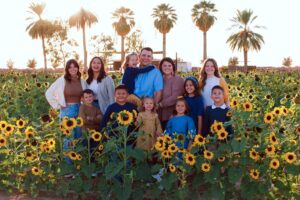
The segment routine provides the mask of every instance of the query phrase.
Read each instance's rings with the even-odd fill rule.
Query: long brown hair
[[[200,82],[199,80],[200,85],[199,87],[200,91],[202,91],[206,83],[207,75],[205,71],[205,67],[207,63],[207,62],[211,61],[213,63],[215,70],[214,75],[219,78],[221,77],[218,67],[216,60],[212,58],[209,58],[205,60],[200,72],[200,78],[199,76]]]
[[[64,79],[69,82],[72,80],[71,76],[69,72],[69,69],[73,63],[74,67],[78,68],[78,70],[77,74],[79,81],[81,77],[81,74],[79,70],[79,66],[78,62],[74,59],[69,59],[71,60],[68,60],[66,64],[65,71]]]
[[[107,75],[104,68],[104,63],[101,57],[96,56],[92,58],[89,65],[88,73],[88,77],[86,81],[89,85],[90,85],[93,80],[94,76],[94,74],[92,68],[92,63],[95,59],[99,59],[101,63],[101,66],[99,74],[97,78],[97,83],[103,81],[101,80],[107,76]]]

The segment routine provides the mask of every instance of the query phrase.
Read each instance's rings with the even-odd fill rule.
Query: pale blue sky
[[[284,57],[291,56],[294,65],[300,66],[300,58],[299,54],[300,42],[300,29],[298,25],[300,1],[294,0],[213,0],[218,10],[216,14],[217,20],[215,24],[208,32],[208,56],[215,58],[220,66],[227,64],[229,57],[233,56],[237,56],[242,64],[243,56],[241,52],[232,52],[226,41],[232,32],[227,29],[231,26],[230,19],[234,16],[237,9],[252,9],[258,17],[255,21],[255,25],[263,25],[267,29],[256,30],[264,36],[265,42],[260,52],[249,52],[249,65],[266,66],[280,66]],[[191,17],[191,10],[194,4],[201,1],[184,0],[111,0],[49,0],[44,2],[47,4],[44,13],[44,19],[53,19],[57,18],[66,19],[71,15],[78,11],[81,6],[91,11],[97,15],[99,22],[87,31],[87,40],[91,35],[98,34],[111,34],[116,41],[116,47],[119,48],[120,43],[120,39],[115,33],[111,25],[113,21],[111,18],[112,13],[117,7],[124,6],[130,8],[135,12],[136,27],[142,30],[146,45],[151,47],[155,50],[161,50],[162,46],[162,35],[153,27],[153,19],[151,16],[154,7],[161,3],[169,3],[176,11],[178,16],[178,20],[175,26],[167,36],[167,55],[171,57],[175,57],[175,51],[182,58],[187,61],[191,62],[193,66],[200,66],[200,62],[203,53],[202,50],[203,41],[202,34],[193,23]],[[9,0],[1,3],[0,11],[2,28],[0,42],[0,68],[6,68],[6,61],[10,58],[15,61],[15,66],[19,68],[25,67],[28,59],[35,58],[38,62],[39,67],[43,67],[43,61],[41,41],[31,39],[25,29],[29,22],[24,20],[31,15],[27,12],[30,2],[42,2],[40,1],[18,0]],[[82,45],[82,39],[81,32],[73,28],[70,33],[72,38],[76,39],[80,46]],[[77,51],[82,56],[82,47]]]

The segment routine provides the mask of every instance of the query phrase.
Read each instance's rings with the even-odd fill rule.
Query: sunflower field
[[[12,192],[26,192],[35,197],[42,191],[51,191],[60,196],[67,196],[76,199],[85,199],[87,194],[92,193],[95,199],[255,199],[300,199],[300,97],[300,71],[289,72],[257,71],[247,73],[235,72],[222,74],[228,83],[232,110],[226,114],[232,118],[228,123],[215,122],[211,128],[213,135],[205,138],[199,135],[193,138],[193,144],[188,150],[179,148],[174,144],[185,140],[179,132],[174,139],[164,135],[158,138],[152,151],[148,152],[134,148],[129,144],[132,138],[144,134],[134,130],[128,134],[127,129],[135,120],[137,114],[126,111],[117,115],[111,116],[119,125],[108,132],[84,131],[82,138],[69,142],[67,151],[63,149],[63,140],[71,138],[70,134],[74,128],[82,126],[82,119],[67,118],[59,119],[57,110],[51,109],[44,96],[45,91],[61,74],[36,72],[22,73],[13,72],[1,72],[0,85],[0,190]],[[234,131],[234,137],[228,141],[225,127],[232,124]],[[119,82],[121,74],[112,74],[115,83]],[[197,73],[181,73],[182,77],[193,75],[198,77]],[[97,147],[91,148],[90,140],[98,142]],[[72,164],[67,164],[66,159],[70,159]]]

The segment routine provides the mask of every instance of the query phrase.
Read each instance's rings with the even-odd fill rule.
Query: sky
[[[136,25],[134,29],[139,28],[142,32],[142,38],[145,42],[145,46],[150,46],[156,51],[162,51],[162,36],[154,27],[152,14],[153,8],[162,3],[167,3],[175,9],[177,14],[178,19],[175,26],[167,35],[167,56],[174,58],[176,53],[181,58],[195,66],[201,66],[201,61],[203,53],[203,34],[194,24],[191,17],[191,10],[195,4],[201,1],[187,0],[83,0],[47,0],[43,1],[31,0],[8,0],[1,1],[0,12],[0,18],[2,27],[0,41],[0,68],[6,68],[6,62],[10,59],[12,59],[16,68],[26,68],[26,64],[28,60],[33,58],[37,60],[37,67],[43,67],[43,57],[41,39],[33,40],[25,30],[29,23],[26,19],[32,15],[28,13],[30,2],[38,3],[45,2],[46,6],[42,18],[51,20],[58,19],[66,20],[82,7],[94,13],[98,18],[98,23],[87,30],[87,45],[89,48],[89,39],[91,35],[99,35],[103,33],[106,35],[111,35],[115,41],[116,50],[120,49],[120,38],[115,32],[112,27],[113,21],[111,17],[113,12],[119,7],[124,6],[129,8],[134,11]],[[242,66],[243,62],[243,56],[242,52],[232,51],[226,41],[229,36],[235,31],[228,28],[233,24],[230,20],[235,16],[237,10],[252,9],[257,18],[254,22],[255,25],[261,25],[267,28],[255,30],[263,36],[265,41],[260,52],[249,52],[248,57],[249,65],[264,66],[282,66],[282,59],[289,56],[293,59],[293,66],[300,66],[300,42],[299,13],[300,1],[294,0],[210,0],[215,4],[218,11],[214,15],[218,18],[207,34],[207,48],[208,56],[216,59],[219,66],[227,65],[229,57],[237,56]],[[80,47],[77,52],[83,57],[82,42],[82,34],[75,28],[71,28],[69,37],[74,39],[79,43]],[[160,59],[161,55],[156,55],[156,58]],[[52,64],[48,62],[49,68]],[[88,60],[92,57],[89,55]]]

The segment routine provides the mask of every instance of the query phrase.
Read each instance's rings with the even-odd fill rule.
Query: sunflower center
[[[271,116],[267,116],[267,120],[271,120]]]
[[[66,124],[68,125],[66,126],[70,126],[68,127],[73,126],[73,121],[69,120],[68,120]]]
[[[190,161],[193,161],[193,158],[192,157],[188,157],[189,162]]]
[[[11,131],[11,127],[9,125],[7,128],[6,126],[6,131]]]
[[[289,155],[288,158],[289,160],[293,160],[294,156],[293,155]]]
[[[0,139],[0,143],[5,143],[4,139]]]

